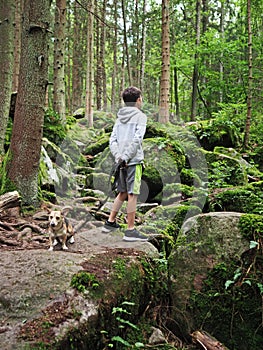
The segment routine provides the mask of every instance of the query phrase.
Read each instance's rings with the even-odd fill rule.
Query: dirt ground
[[[19,232],[16,228],[16,219],[4,220],[0,218],[0,259],[0,273],[1,277],[0,296],[0,350],[7,350],[22,349],[21,340],[24,336],[35,340],[34,336],[45,342],[54,335],[48,332],[40,337],[38,325],[39,320],[54,324],[58,324],[71,317],[70,311],[67,307],[71,295],[70,282],[73,274],[83,269],[83,264],[87,264],[90,258],[95,256],[119,256],[136,252],[143,251],[149,254],[157,254],[156,248],[149,242],[126,242],[122,240],[123,233],[119,231],[109,234],[105,234],[101,232],[102,221],[91,222],[76,233],[74,245],[68,244],[68,251],[62,251],[60,245],[56,246],[53,252],[48,251],[48,239],[46,228],[36,229],[40,226],[39,221],[24,218],[24,228],[19,225]],[[89,268],[98,276],[105,274],[100,265],[94,264],[95,258]]]

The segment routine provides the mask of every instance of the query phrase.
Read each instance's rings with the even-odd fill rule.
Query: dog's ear
[[[45,212],[46,210],[48,214],[50,214],[52,210],[52,209],[49,208],[45,206],[44,208]]]
[[[72,208],[68,206],[63,208],[62,207],[61,213],[65,216],[66,216],[68,212],[72,209]]]

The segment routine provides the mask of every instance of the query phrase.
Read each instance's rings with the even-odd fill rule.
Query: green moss
[[[96,140],[96,142],[90,144],[85,148],[84,153],[87,155],[91,155],[93,156],[98,154],[102,152],[106,148],[108,147],[109,143],[109,135],[104,135],[104,136]]]
[[[64,123],[60,115],[54,111],[50,109],[45,112],[44,120],[43,135],[43,136],[49,139],[49,141],[53,142],[54,144],[59,145],[64,139],[66,135],[67,127]]]
[[[263,195],[262,182],[258,182],[260,183],[248,185],[243,187],[238,187],[223,191],[218,193],[213,196],[212,200],[209,201],[209,211],[231,211],[247,213],[260,214],[260,216],[263,212]]]
[[[249,214],[245,214],[241,216],[239,223],[239,229],[240,229],[243,236],[250,241],[255,241],[259,239],[259,238],[263,236],[263,219],[261,215]]]

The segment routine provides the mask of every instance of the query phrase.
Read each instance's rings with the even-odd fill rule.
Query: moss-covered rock
[[[244,220],[241,213],[222,212],[216,213],[202,214],[191,218],[185,222],[177,238],[176,247],[172,252],[169,258],[168,266],[170,278],[170,290],[172,301],[173,317],[178,328],[184,335],[200,328],[209,332],[231,349],[239,350],[258,349],[263,339],[262,332],[259,328],[261,316],[261,287],[262,270],[257,271],[262,254],[255,249],[249,242],[254,235],[254,240],[257,240],[253,227],[261,218],[248,219]],[[253,267],[253,272],[249,271]]]
[[[213,152],[205,151],[204,152],[206,158],[208,170],[209,188],[221,188],[233,186],[244,186],[248,184],[249,177],[256,178],[258,181],[263,175],[256,167],[250,164],[237,152],[233,148],[216,147]]]
[[[240,134],[237,126],[233,123],[221,118],[216,118],[212,119],[199,121],[195,123],[191,123],[189,126],[192,130],[203,148],[210,151],[213,151],[214,147],[218,146],[229,147],[237,147],[241,142],[240,138]]]
[[[261,181],[256,183],[252,183],[246,186],[240,187],[236,187],[217,192],[212,194],[209,199],[209,211],[233,211],[245,213],[262,214],[263,212],[263,182]]]

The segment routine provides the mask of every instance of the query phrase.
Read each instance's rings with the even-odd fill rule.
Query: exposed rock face
[[[19,350],[31,345],[29,340],[33,341],[37,332],[41,333],[40,328],[46,325],[46,341],[50,337],[49,332],[54,334],[50,340],[50,344],[57,339],[61,339],[71,328],[78,329],[84,324],[94,323],[98,317],[98,307],[96,301],[93,301],[70,288],[70,283],[73,275],[82,270],[92,256],[97,273],[106,274],[106,268],[100,267],[99,262],[103,256],[121,258],[122,254],[134,256],[139,256],[144,252],[151,257],[159,254],[152,244],[145,242],[136,242],[128,243],[122,240],[123,233],[119,232],[112,234],[102,234],[100,227],[78,233],[75,244],[69,246],[69,250],[65,252],[58,248],[53,252],[48,251],[48,246],[42,246],[38,249],[26,250],[22,249],[1,251],[1,257],[0,272],[1,276],[0,299],[0,350]],[[104,274],[101,278],[107,280]]]
[[[170,290],[172,301],[173,311],[173,316],[180,332],[183,334],[189,334],[193,331],[202,327],[201,320],[195,320],[195,316],[192,307],[190,307],[190,297],[193,292],[200,293],[203,287],[203,282],[207,277],[208,273],[212,271],[215,266],[222,263],[231,264],[231,262],[239,260],[243,252],[249,249],[249,242],[242,236],[238,226],[240,218],[242,214],[235,212],[214,212],[216,213],[201,214],[188,219],[184,224],[178,237],[177,242],[178,246],[171,254],[169,258]]]

